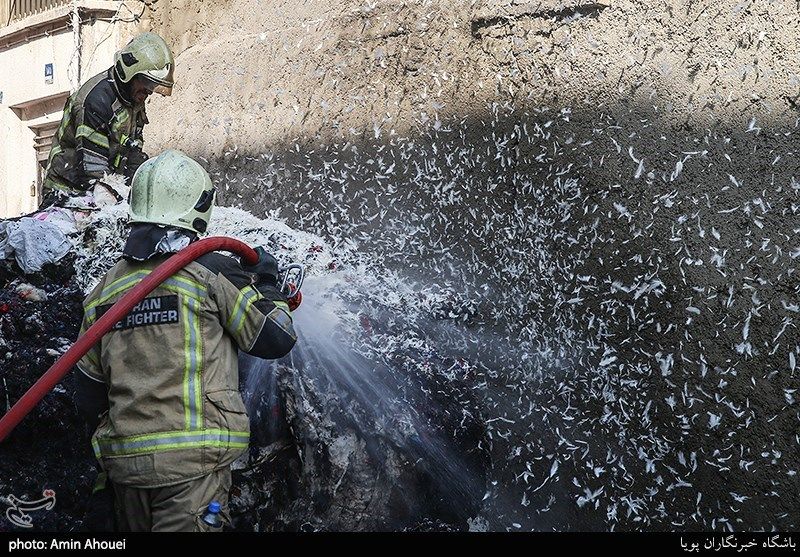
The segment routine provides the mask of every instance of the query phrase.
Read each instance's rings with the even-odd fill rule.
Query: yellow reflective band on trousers
[[[237,448],[247,448],[249,441],[249,432],[232,431],[221,429],[208,429],[195,431],[176,431],[117,438],[113,439],[93,440],[93,449],[97,457],[116,457],[155,452],[206,447]]]
[[[244,318],[253,303],[265,297],[253,287],[249,286],[241,290],[238,295],[234,304],[234,310],[227,323],[228,329],[238,333],[244,325]]]
[[[198,316],[199,312],[198,303],[195,299],[188,298],[182,307],[184,328],[184,343],[185,361],[183,385],[183,391],[185,426],[187,430],[196,430],[203,427],[201,388],[202,341]]]
[[[108,137],[86,125],[83,124],[78,126],[76,133],[76,138],[84,138],[97,145],[106,149],[110,148]]]

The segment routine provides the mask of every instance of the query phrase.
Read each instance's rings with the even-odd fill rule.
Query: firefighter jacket
[[[106,385],[109,407],[92,437],[94,451],[111,481],[135,487],[160,487],[194,479],[231,464],[249,445],[249,421],[238,387],[237,348],[261,358],[274,359],[288,354],[296,340],[291,317],[285,298],[275,286],[253,285],[253,275],[246,273],[235,259],[212,252],[197,259],[167,280],[131,310],[77,365],[88,378]],[[82,332],[104,314],[112,305],[169,256],[165,254],[143,262],[119,261],[85,299]]]
[[[110,69],[89,80],[69,98],[65,106],[60,126],[55,134],[48,161],[44,188],[76,193],[87,190],[91,178],[101,179],[104,173],[128,174],[126,164],[131,145],[142,144],[142,130],[147,121],[144,105],[135,106],[123,99]]]

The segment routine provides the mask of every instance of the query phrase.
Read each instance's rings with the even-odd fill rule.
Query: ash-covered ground
[[[10,496],[29,501],[41,499],[45,490],[54,490],[57,504],[51,511],[32,513],[33,523],[36,530],[53,531],[75,531],[81,527],[96,474],[89,434],[77,416],[73,402],[73,379],[68,375],[31,413],[0,447],[0,507],[4,511],[0,523],[0,531],[23,530],[6,519],[5,511],[11,504],[5,499]],[[5,413],[71,344],[77,336],[81,322],[83,291],[74,284],[73,253],[56,265],[47,265],[42,272],[34,276],[24,276],[15,261],[0,261],[0,406]]]

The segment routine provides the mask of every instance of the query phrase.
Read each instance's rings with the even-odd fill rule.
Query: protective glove
[[[259,246],[255,250],[259,257],[257,263],[251,266],[243,266],[244,271],[257,275],[256,284],[258,286],[271,287],[278,291],[278,263],[274,256],[268,253],[264,247]]]
[[[149,156],[138,147],[133,147],[128,152],[125,167],[125,176],[132,179],[136,171],[143,163],[149,159]]]

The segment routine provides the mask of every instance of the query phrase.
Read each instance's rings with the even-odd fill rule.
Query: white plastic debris
[[[16,221],[4,222],[0,223],[0,257],[6,259],[14,256],[18,264],[25,274],[29,274],[41,271],[45,264],[57,262],[67,254],[71,248],[71,244],[60,228],[51,222],[26,217]]]
[[[125,177],[117,174],[110,174],[106,173],[102,180],[98,181],[93,190],[93,203],[97,208],[101,208],[117,204],[118,202],[117,195],[122,199],[126,199],[130,189],[126,182]]]
[[[30,284],[24,283],[20,283],[15,289],[20,298],[29,301],[47,301],[47,293],[44,291]]]
[[[78,231],[79,225],[79,221],[83,219],[83,213],[69,209],[57,207],[50,207],[36,214],[32,218],[39,221],[45,221],[58,227],[65,235],[69,235]]]

